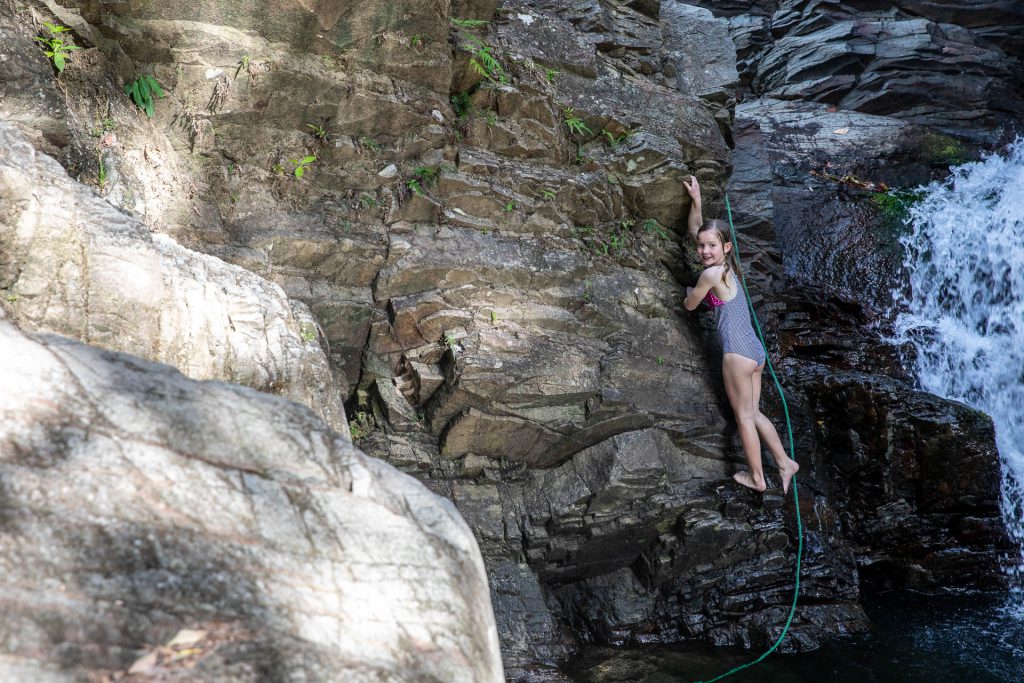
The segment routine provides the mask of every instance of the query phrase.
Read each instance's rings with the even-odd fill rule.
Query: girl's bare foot
[[[738,483],[757,492],[764,492],[767,487],[763,478],[763,476],[759,484],[749,472],[743,471],[733,474],[733,479]]]
[[[786,458],[780,468],[780,473],[784,495],[788,493],[788,489],[793,476],[797,473],[800,468],[798,463],[792,459]]]

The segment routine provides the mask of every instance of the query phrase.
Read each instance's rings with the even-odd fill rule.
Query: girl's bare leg
[[[757,433],[771,454],[776,465],[779,469],[782,482],[783,492],[787,493],[790,482],[799,469],[799,465],[786,454],[777,431],[773,423],[760,412],[759,405],[763,364],[754,371],[752,379],[753,389],[753,400],[756,412],[754,417]]]
[[[726,353],[723,357],[723,375],[726,392],[735,415],[741,441],[747,461],[749,472],[737,472],[733,479],[742,485],[762,493],[767,488],[761,462],[761,449],[755,419],[757,411],[753,393],[753,375],[757,367],[756,361],[734,353]]]

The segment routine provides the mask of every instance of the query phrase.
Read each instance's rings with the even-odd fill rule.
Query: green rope
[[[714,678],[696,683],[713,683],[761,662],[777,649],[788,633],[795,614],[800,586],[800,576],[803,548],[803,532],[797,487],[797,479],[795,474],[791,481],[796,516],[798,536],[798,549],[796,562],[795,585],[791,607],[781,634],[771,647],[755,660],[736,667]],[[757,319],[745,281],[741,274],[740,281],[746,295],[749,309],[761,343],[765,350],[767,366],[781,398],[787,426],[789,441],[790,458],[795,460],[795,450],[793,432],[787,404],[783,390],[770,359],[762,330]],[[728,197],[726,194],[725,203],[731,237],[737,261],[739,264],[739,251]]]

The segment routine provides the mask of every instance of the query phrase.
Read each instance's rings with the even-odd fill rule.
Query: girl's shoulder
[[[720,278],[726,268],[724,265],[713,265],[708,267],[702,272],[701,277],[704,278]]]

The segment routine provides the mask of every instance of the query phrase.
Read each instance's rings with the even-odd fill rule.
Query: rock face
[[[71,3],[72,11],[49,6],[82,46],[55,87],[23,21],[10,21],[0,66],[7,78],[0,113],[97,193],[79,192],[71,205],[94,217],[63,233],[32,218],[31,200],[9,180],[15,218],[121,262],[147,258],[150,286],[201,292],[214,307],[201,316],[170,293],[136,334],[109,314],[99,329],[61,314],[7,264],[57,263],[59,257],[27,248],[26,231],[7,230],[2,288],[20,325],[61,332],[161,360],[278,392],[289,381],[297,397],[326,415],[323,386],[345,395],[356,442],[452,500],[473,530],[484,556],[507,675],[510,680],[558,680],[556,666],[584,642],[637,643],[694,638],[755,648],[774,641],[790,603],[795,539],[792,508],[774,488],[761,499],[728,483],[741,454],[725,399],[709,319],[682,314],[681,298],[696,272],[679,237],[687,210],[679,181],[694,173],[704,186],[707,218],[720,213],[729,190],[758,309],[780,354],[797,426],[805,539],[804,605],[783,648],[795,651],[868,626],[858,602],[862,586],[992,586],[1005,545],[991,482],[998,466],[987,421],[972,412],[913,392],[891,352],[867,328],[879,319],[898,229],[870,189],[920,182],[999,135],[1019,114],[1019,43],[991,17],[1017,17],[1010,3],[991,3],[1000,12],[954,14],[944,3],[778,2],[683,3],[672,0],[462,0],[432,4],[415,0],[339,8],[336,3]],[[172,314],[216,341],[238,339],[248,357],[176,337],[158,345],[161,316]],[[168,90],[149,121],[119,91],[140,73],[152,73]],[[124,298],[123,285],[109,286],[76,253],[68,264],[70,291]],[[975,482],[942,466],[954,441]],[[337,385],[323,372],[319,346],[304,332],[314,319]],[[936,85],[953,60],[966,74],[952,89]],[[235,307],[262,317],[245,330],[231,330]],[[917,529],[924,540],[909,548],[887,529]],[[927,85],[928,101],[910,80],[890,77],[910,70]],[[47,165],[19,146],[20,164]],[[914,488],[927,479],[938,497]]]
[[[304,305],[290,302],[280,288],[241,268],[183,248],[166,236],[150,234],[136,217],[108,205],[90,189],[70,179],[54,160],[37,152],[11,125],[0,122],[0,246],[4,253],[0,281],[16,319],[25,328],[59,333],[107,348],[175,365],[192,378],[232,381],[276,393],[311,407],[340,431],[347,428],[341,398],[322,349],[317,345],[318,325]]]
[[[845,537],[852,541],[864,589],[957,585],[979,588],[1002,585],[1001,556],[1013,552],[999,518],[999,478],[990,420],[964,406],[921,393],[906,372],[908,351],[885,341],[888,317],[900,301],[902,250],[898,241],[912,194],[901,190],[943,177],[949,167],[977,154],[979,140],[993,144],[1012,136],[1022,114],[1018,99],[1022,65],[1011,41],[995,39],[998,22],[1024,18],[1018,5],[993,3],[985,20],[971,7],[941,3],[745,3],[713,8],[726,16],[741,59],[741,79],[750,89],[736,111],[736,164],[729,190],[740,231],[756,250],[751,269],[774,306],[763,311],[788,371],[787,392],[799,396],[800,444],[826,480]],[[968,82],[952,79],[955,89],[935,83],[953,56]]]
[[[170,368],[49,335],[29,336],[0,318],[0,426],[0,529],[5,603],[0,671],[4,680],[73,680],[132,672],[168,680],[270,680],[302,675],[311,680],[501,681],[502,672],[486,580],[474,537],[451,505],[393,468],[363,455],[306,410],[285,400],[228,384],[188,380]]]
[[[892,2],[817,0],[742,0],[727,3],[697,2],[728,17],[740,61],[741,80],[756,95],[829,104],[843,110],[894,117],[903,121],[935,127],[937,131],[973,141],[991,140],[1003,127],[1018,122],[1024,114],[1024,99],[1018,86],[1024,76],[1021,54],[1021,28],[1024,24],[1024,8],[1010,0],[971,3],[898,0]]]

